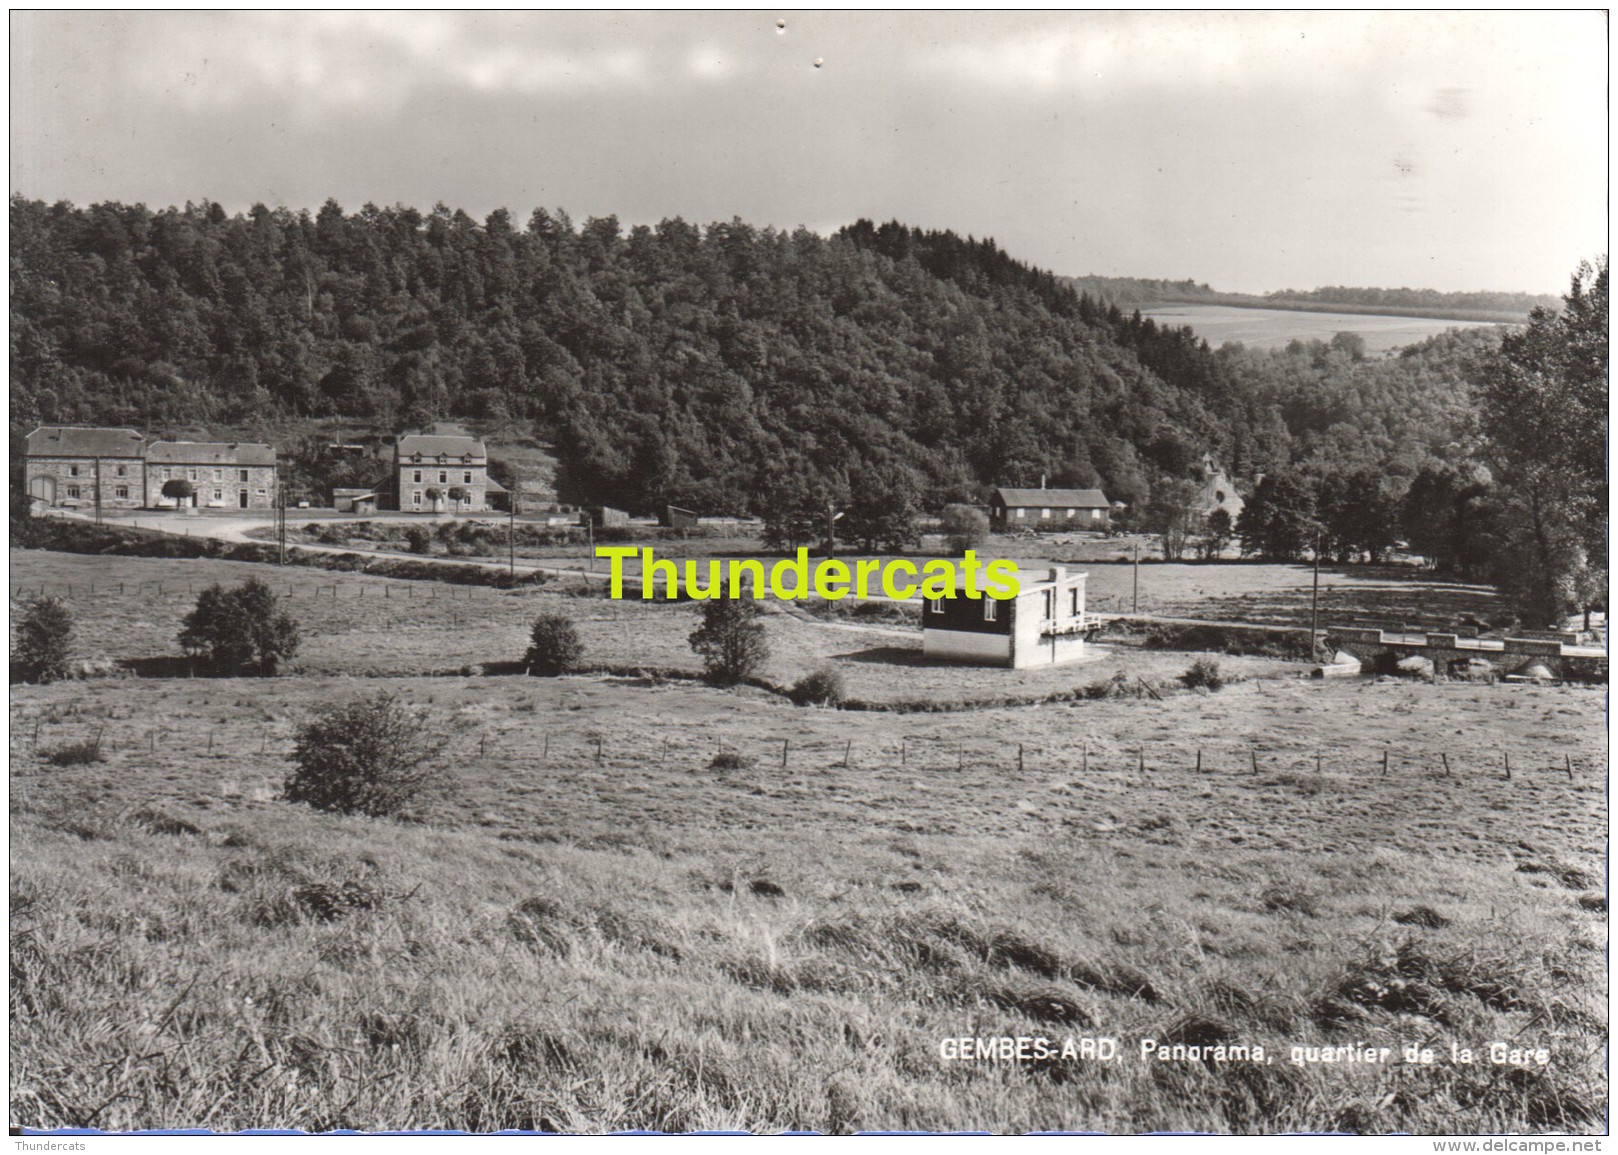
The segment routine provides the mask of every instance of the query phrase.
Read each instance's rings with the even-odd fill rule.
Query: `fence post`
[[[1144,760],[1144,745],[1139,746],[1139,752],[1138,771],[1143,775],[1147,772]]]
[[[901,765],[907,765],[907,755],[908,737],[902,737],[901,746]]]
[[[958,742],[958,771],[964,770],[964,744]]]
[[[1451,773],[1447,757],[1447,752],[1441,751],[1441,757],[1445,775],[1447,778]]]
[[[1574,781],[1574,776],[1573,769],[1571,765],[1570,755],[1564,753],[1566,772],[1570,782]]]
[[[1504,753],[1504,761],[1505,779],[1510,782],[1511,779],[1511,772],[1509,758],[1509,750]]]
[[[787,766],[789,745],[789,739],[784,738],[783,743],[781,757],[781,765],[783,769]]]
[[[1316,772],[1318,776],[1322,771],[1322,756],[1321,752],[1317,750],[1316,761]]]
[[[1259,774],[1259,769],[1256,755],[1256,751],[1250,748],[1250,756],[1252,769],[1252,773],[1255,775]]]
[[[1088,769],[1088,744],[1087,741],[1083,744],[1083,750],[1082,771],[1087,775]]]
[[[848,767],[852,743],[851,739],[846,741],[845,746],[845,754],[841,764],[844,768]]]
[[[1018,768],[1019,772],[1022,772],[1024,768],[1024,748],[1022,743],[1018,743]]]
[[[1196,773],[1202,773],[1202,751],[1200,747],[1198,747],[1196,753]]]
[[[1389,753],[1385,748],[1382,755],[1382,760],[1381,773],[1383,777],[1387,776],[1389,768]],[[1509,754],[1508,756],[1508,766],[1509,764]],[[1508,778],[1509,776],[1509,768],[1508,770]]]
[[[547,731],[543,736],[542,760],[548,760],[549,735]]]

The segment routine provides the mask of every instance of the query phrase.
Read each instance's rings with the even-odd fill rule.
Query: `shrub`
[[[161,496],[173,499],[178,510],[194,495],[195,488],[189,480],[175,478],[164,482],[160,490]]]
[[[13,661],[18,671],[25,680],[43,684],[66,677],[68,670],[68,652],[73,626],[72,614],[64,600],[54,597],[44,597],[33,600],[18,623]]]
[[[704,604],[702,625],[690,635],[689,642],[693,650],[702,656],[707,676],[718,685],[732,685],[751,675],[768,659],[769,653],[762,623],[757,620],[757,609],[751,601],[719,597]]]
[[[941,517],[941,528],[948,538],[948,548],[952,555],[963,556],[968,549],[975,549],[983,543],[989,533],[990,525],[987,516],[980,510],[972,506],[961,504],[953,504],[946,507]]]
[[[790,691],[791,700],[800,705],[812,705],[835,706],[840,705],[846,696],[843,677],[839,670],[828,667],[808,674],[798,680]]]
[[[424,555],[430,552],[432,537],[429,531],[425,527],[412,525],[406,531],[406,541],[411,552],[415,554]]]
[[[220,673],[235,673],[251,663],[264,675],[273,674],[282,660],[295,654],[299,643],[298,626],[292,617],[281,610],[279,601],[264,581],[254,578],[230,589],[215,583],[202,592],[192,612],[185,616],[179,642],[187,653],[206,653],[212,666]]]
[[[1204,687],[1212,691],[1218,691],[1224,683],[1217,661],[1210,658],[1198,657],[1179,678],[1183,685],[1192,689]]]
[[[94,740],[89,739],[67,744],[49,751],[44,757],[55,766],[66,766],[85,765],[104,761],[99,734]]]
[[[534,672],[546,675],[561,674],[576,667],[583,656],[584,647],[570,618],[559,613],[544,613],[537,617],[532,627],[530,643],[523,661]]]
[[[755,760],[741,753],[733,751],[720,751],[709,763],[709,769],[728,771],[740,771],[752,769],[755,764]]]
[[[443,745],[430,732],[426,712],[408,709],[395,695],[386,692],[347,704],[325,708],[300,727],[291,759],[298,765],[285,782],[284,793],[287,800],[307,803],[321,810],[377,816],[395,815],[432,783],[436,775],[429,763]]]

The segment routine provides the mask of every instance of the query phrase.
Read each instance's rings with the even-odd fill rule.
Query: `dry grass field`
[[[1241,680],[1221,690],[915,715],[799,708],[761,691],[603,674],[553,679],[425,674],[520,656],[527,624],[542,606],[577,613],[591,661],[691,668],[689,608],[618,605],[558,594],[441,588],[292,569],[270,575],[304,625],[303,674],[269,679],[99,679],[11,689],[11,1123],[26,1126],[548,1129],[864,1129],[1601,1132],[1606,1128],[1605,692],[1587,688],[1300,679],[1296,663],[1220,658]],[[400,819],[336,818],[279,799],[294,728],[318,705],[388,690],[423,708],[448,740],[440,787]],[[240,580],[259,566],[12,554],[12,587],[74,582],[83,657],[172,655],[185,584]],[[906,636],[775,615],[767,623],[777,681],[835,660],[860,696],[986,698],[1047,683],[905,660]],[[958,1036],[1114,1037],[1115,1061],[946,1062],[939,1044]],[[1167,680],[1189,655],[1117,651],[1095,665],[1037,674],[1054,688],[1106,677],[1112,665]],[[1432,1064],[1292,1063],[1292,1046],[1429,1047]],[[1269,1063],[1143,1060],[1140,1040],[1266,1047]],[[56,766],[51,753],[99,735],[103,761]],[[1545,1063],[1492,1063],[1489,1043],[1545,1054]],[[743,769],[710,769],[720,750],[742,756]]]

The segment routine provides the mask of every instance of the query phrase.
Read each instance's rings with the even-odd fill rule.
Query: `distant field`
[[[74,658],[88,660],[177,657],[179,623],[205,585],[262,576],[284,598],[303,629],[303,643],[295,663],[312,674],[413,675],[519,660],[534,616],[544,610],[561,610],[575,619],[592,663],[701,670],[687,640],[697,621],[697,607],[577,596],[578,586],[567,579],[516,592],[301,568],[203,560],[132,559],[23,550],[11,552],[12,603],[42,589],[68,598],[79,622]],[[766,626],[773,654],[764,675],[786,685],[828,664],[842,670],[850,695],[877,701],[938,696],[953,702],[1045,693],[1111,677],[1116,670],[1168,679],[1186,668],[1184,655],[1117,651],[1112,645],[1098,646],[1093,664],[1009,672],[923,662],[918,628],[851,618],[833,625],[768,601]],[[1290,565],[1152,565],[1140,567],[1141,611],[1175,617],[1222,617],[1279,625],[1308,625],[1311,575],[1307,567]],[[1322,623],[1376,616],[1395,623],[1418,617],[1453,621],[1461,613],[1491,611],[1493,591],[1428,581],[1410,571],[1365,569],[1325,575]],[[1132,605],[1133,571],[1127,563],[1083,563],[1089,573],[1092,610],[1126,612]],[[1226,658],[1230,674],[1293,677],[1299,665],[1260,658]]]
[[[1285,347],[1290,341],[1329,340],[1338,332],[1347,331],[1359,334],[1364,339],[1367,353],[1380,354],[1397,347],[1413,344],[1452,328],[1471,328],[1487,323],[1480,322],[1357,314],[1248,308],[1219,305],[1173,304],[1141,309],[1142,315],[1165,325],[1188,326],[1214,347],[1233,342],[1264,349]]]

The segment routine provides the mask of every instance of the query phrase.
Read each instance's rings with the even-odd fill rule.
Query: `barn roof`
[[[995,492],[1002,504],[1008,507],[1027,507],[1099,509],[1110,509],[1112,505],[1099,489],[1033,489],[998,487]]]
[[[162,464],[251,466],[274,466],[276,462],[275,449],[261,443],[209,443],[178,441],[153,442],[148,448],[146,458],[148,462]]]
[[[27,456],[104,457],[137,458],[142,457],[143,439],[139,433],[131,429],[79,427],[53,427],[43,426],[28,434],[26,441]]]
[[[401,460],[419,454],[424,458],[436,459],[440,455],[452,458],[471,456],[477,458],[487,458],[484,441],[467,436],[411,434],[399,436],[396,445],[396,453]]]

